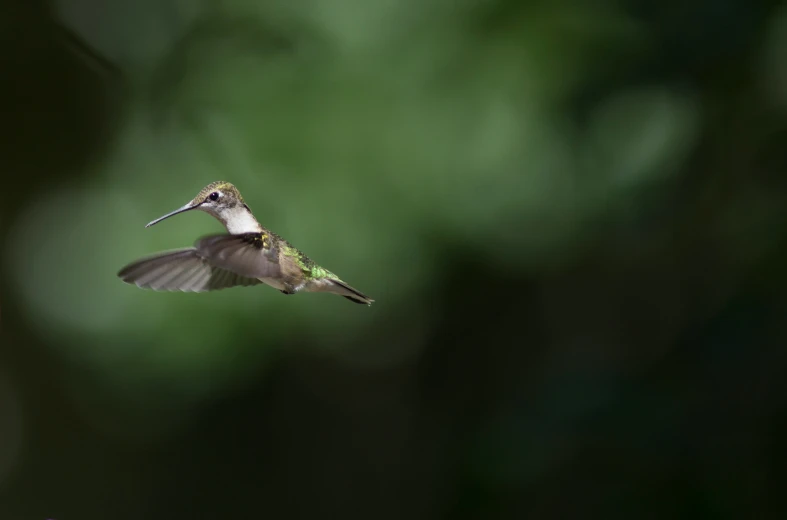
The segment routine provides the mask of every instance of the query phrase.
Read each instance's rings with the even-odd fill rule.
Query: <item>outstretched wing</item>
[[[279,245],[280,239],[267,233],[247,233],[234,235],[227,234],[206,236],[200,239],[195,243],[195,247],[199,254],[217,267],[231,271],[241,276],[252,278],[279,278],[283,275],[281,266],[279,262]]]
[[[161,291],[206,292],[236,286],[248,286],[263,283],[253,277],[247,277],[215,265],[198,252],[197,248],[184,248],[176,250],[161,252],[138,260],[128,265],[119,271],[118,275],[124,282],[134,284],[138,287]]]

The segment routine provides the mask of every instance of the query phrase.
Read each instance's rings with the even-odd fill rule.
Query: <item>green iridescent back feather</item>
[[[267,230],[261,233],[248,234],[246,240],[249,243],[260,249],[270,250],[272,248],[278,249],[280,254],[293,260],[308,279],[326,279],[340,280],[338,276],[317,264],[313,261],[301,251],[294,247],[287,241],[275,233]]]
[[[285,241],[282,242],[281,247],[282,254],[295,260],[306,276],[312,279],[321,279],[325,278],[338,280],[339,278],[333,273],[319,266],[309,258],[302,252]]]

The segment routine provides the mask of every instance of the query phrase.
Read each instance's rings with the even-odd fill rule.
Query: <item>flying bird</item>
[[[128,264],[119,271],[118,276],[125,282],[143,288],[162,291],[207,292],[235,286],[266,284],[288,295],[300,292],[325,292],[342,296],[356,303],[370,305],[375,301],[349,285],[333,273],[318,265],[280,236],[261,226],[235,186],[227,182],[219,181],[210,184],[201,190],[196,197],[180,208],[147,224],[146,228],[172,216],[191,210],[200,210],[218,219],[226,227],[227,233],[206,236],[197,240],[193,247],[160,252]]]

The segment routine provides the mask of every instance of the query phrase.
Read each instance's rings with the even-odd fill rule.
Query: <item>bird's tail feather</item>
[[[340,280],[332,279],[330,281],[332,285],[330,292],[344,297],[356,303],[370,305],[374,302],[374,300]]]

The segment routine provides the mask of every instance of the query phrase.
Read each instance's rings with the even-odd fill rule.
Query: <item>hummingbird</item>
[[[164,251],[142,258],[123,267],[117,274],[125,282],[143,288],[162,291],[206,292],[236,286],[266,284],[289,296],[299,292],[325,292],[340,295],[356,303],[370,305],[374,300],[349,285],[333,273],[318,265],[280,236],[261,226],[235,186],[228,182],[218,181],[206,186],[187,204],[147,224],[147,228],[175,215],[192,210],[203,211],[220,221],[227,230],[226,234],[209,235],[198,239],[192,247]]]

